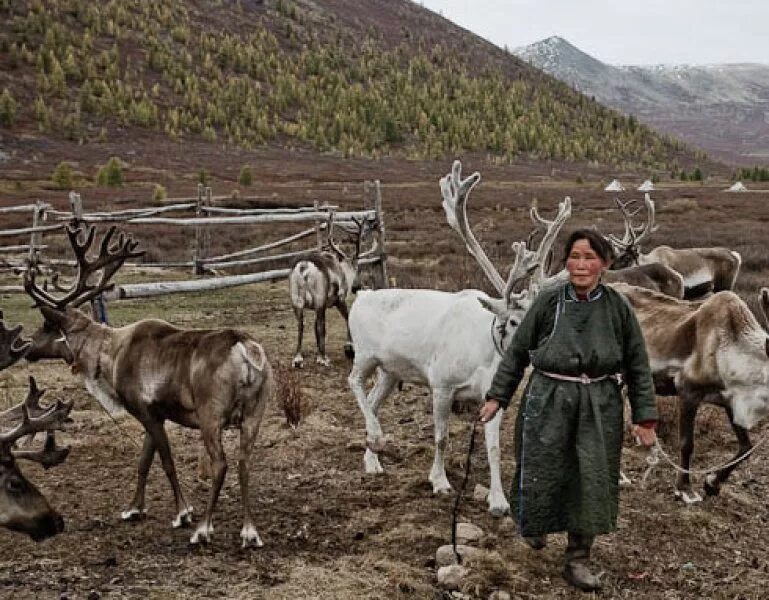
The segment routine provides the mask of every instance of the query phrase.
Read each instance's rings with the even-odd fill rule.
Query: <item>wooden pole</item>
[[[33,210],[32,231],[30,235],[30,239],[28,255],[28,265],[31,270],[36,270],[40,259],[42,243],[42,232],[40,228],[45,216],[45,205],[38,199]]]
[[[384,288],[389,287],[389,279],[387,265],[387,258],[385,248],[385,227],[384,214],[382,206],[381,182],[377,179],[374,183],[374,207],[376,214],[380,244],[379,249],[379,262],[381,283],[379,287]]]
[[[196,224],[194,231],[194,244],[192,260],[193,262],[193,274],[198,276],[203,274],[203,269],[200,260],[202,257],[203,233],[203,228],[199,225]],[[202,209],[204,201],[204,187],[202,183],[199,183],[197,189],[196,212],[196,217],[199,218],[205,214]]]

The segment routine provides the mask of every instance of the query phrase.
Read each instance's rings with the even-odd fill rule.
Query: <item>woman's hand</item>
[[[647,448],[652,447],[656,441],[656,433],[653,427],[645,427],[638,425],[632,425],[632,434],[641,444]]]
[[[493,419],[495,415],[499,409],[499,402],[496,400],[487,400],[482,406],[479,412],[479,421],[482,423],[486,423]]]

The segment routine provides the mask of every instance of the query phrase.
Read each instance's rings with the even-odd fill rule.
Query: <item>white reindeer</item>
[[[348,381],[365,419],[367,436],[364,464],[367,473],[382,473],[382,468],[377,455],[384,447],[384,437],[377,415],[380,405],[401,380],[428,385],[432,389],[435,438],[435,457],[429,477],[435,493],[448,493],[452,489],[443,466],[448,420],[453,401],[467,399],[482,401],[504,351],[538,288],[539,278],[535,276],[528,289],[518,293],[513,292],[514,286],[537,269],[547,255],[559,230],[571,214],[571,202],[568,197],[560,205],[558,215],[545,235],[536,253],[528,251],[524,242],[514,242],[515,261],[505,282],[475,239],[467,221],[466,204],[469,193],[481,178],[477,172],[464,180],[460,180],[461,164],[456,160],[450,174],[440,180],[444,206],[450,226],[462,236],[468,250],[478,262],[500,296],[494,299],[478,289],[453,293],[431,290],[392,289],[360,292],[350,313],[350,331],[355,351],[355,360]],[[490,513],[499,516],[510,511],[501,483],[499,434],[502,416],[501,411],[484,426],[491,481],[488,501]],[[367,395],[365,388],[366,378],[376,370],[376,383]]]

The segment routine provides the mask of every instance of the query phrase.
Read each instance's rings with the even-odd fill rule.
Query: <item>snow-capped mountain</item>
[[[720,158],[744,164],[766,164],[769,160],[769,65],[755,64],[617,66],[604,63],[580,50],[561,37],[554,36],[513,51],[517,56],[607,105],[637,117],[658,130],[678,136]]]

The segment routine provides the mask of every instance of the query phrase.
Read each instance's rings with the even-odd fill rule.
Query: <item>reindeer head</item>
[[[641,207],[632,208],[638,201],[632,200],[623,203],[618,197],[614,199],[622,215],[625,227],[625,232],[622,239],[610,234],[606,238],[613,248],[616,257],[613,263],[613,268],[618,269],[629,267],[639,264],[639,258],[641,251],[640,243],[651,233],[657,230],[655,222],[655,206],[648,193],[644,197],[644,205],[647,211],[646,222],[638,226],[633,225],[632,218],[640,212]]]
[[[98,256],[89,259],[88,253],[94,243],[95,227],[77,224],[68,226],[67,234],[77,260],[78,271],[74,283],[67,289],[56,288],[65,293],[58,297],[37,285],[34,271],[26,271],[24,279],[24,287],[44,316],[45,322],[33,335],[31,348],[27,354],[27,359],[32,361],[59,358],[69,363],[73,362],[72,347],[78,347],[71,338],[79,333],[85,336],[85,330],[91,323],[90,318],[76,308],[96,297],[104,291],[112,288],[111,278],[128,258],[142,255],[144,251],[136,251],[137,242],[121,233],[113,243],[116,228],[112,226],[102,238]],[[98,281],[94,283],[88,282],[99,274]]]
[[[370,232],[378,230],[376,222],[369,219],[352,217],[353,226],[349,227],[334,221],[334,213],[330,212],[327,225],[328,235],[328,243],[331,250],[336,256],[346,279],[349,283],[349,289],[351,293],[357,293],[360,289],[359,264],[360,260],[377,253],[379,249],[379,236],[375,237],[375,242],[373,247],[362,253],[363,242]],[[351,236],[354,246],[353,254],[345,253],[334,240],[334,226],[341,229]]]
[[[13,429],[0,433],[0,526],[28,534],[36,541],[58,534],[64,529],[63,517],[51,507],[46,499],[34,485],[28,482],[15,463],[17,458],[38,462],[46,468],[61,463],[66,457],[70,449],[57,447],[53,431],[60,428],[74,405],[59,402],[49,407],[40,406],[39,401],[44,392],[38,389],[34,378],[30,377],[28,395],[24,402],[0,414],[0,420],[21,419]],[[43,450],[17,450],[12,447],[19,438],[39,431],[48,431],[48,436]],[[18,340],[19,328],[15,328],[16,339],[10,344],[0,343],[0,365],[8,366],[20,358]],[[0,319],[0,341],[4,343],[8,331]],[[20,345],[25,348],[29,346],[29,341]]]
[[[541,218],[534,207],[532,217],[536,216],[545,230],[542,241],[536,251],[529,250],[525,242],[519,241],[512,244],[514,260],[506,281],[501,276],[483,250],[472,232],[467,219],[466,205],[470,192],[480,180],[480,175],[477,171],[465,179],[461,179],[461,161],[455,161],[451,172],[440,180],[444,208],[449,224],[464,239],[467,249],[479,264],[485,274],[499,294],[499,299],[479,299],[484,308],[495,314],[503,325],[507,323],[514,327],[520,322],[533,301],[546,277],[544,266],[558,233],[571,214],[571,199],[567,197],[560,203],[558,213],[552,222]],[[529,278],[528,285],[522,291],[514,292],[518,284]]]

